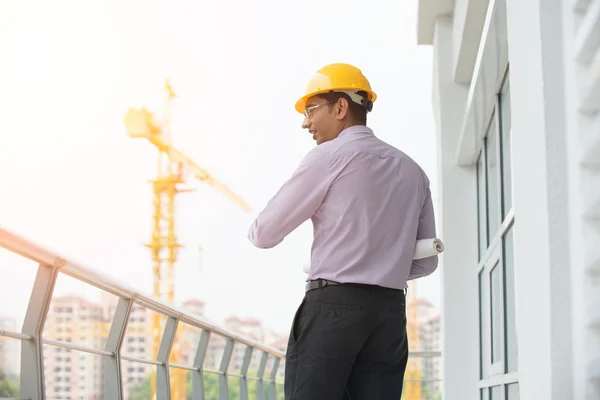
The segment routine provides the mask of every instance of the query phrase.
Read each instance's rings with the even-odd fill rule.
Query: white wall
[[[514,184],[514,205],[516,217],[515,246],[515,270],[517,286],[517,324],[519,347],[519,367],[521,398],[572,399],[571,302],[569,257],[567,173],[563,63],[557,62],[562,59],[561,0],[545,0],[544,8],[539,1],[507,0],[509,56],[511,71]]]
[[[600,73],[593,74],[593,57],[598,54],[598,36],[600,8],[600,1],[591,2],[583,1],[563,2],[564,63],[566,82],[567,119],[569,170],[569,211],[571,254],[570,253],[573,322],[572,326],[574,395],[576,399],[600,399],[600,297],[600,283],[596,277],[600,271],[600,213],[598,209],[600,181],[600,112],[597,99],[600,95]],[[595,187],[596,201],[592,200]]]
[[[600,29],[600,0],[583,1],[551,0],[506,0],[507,31],[511,89],[513,185],[515,228],[516,319],[519,353],[520,399],[597,399],[600,376],[600,282],[594,278],[600,271],[600,160],[599,74],[592,71],[592,61],[600,52],[594,33]],[[475,272],[477,239],[474,168],[456,166],[456,152],[464,122],[469,85],[475,85],[477,74],[469,70],[470,63],[475,63],[473,43],[480,44],[482,6],[498,4],[500,0],[455,0],[454,15],[439,15],[434,21],[434,67],[433,104],[436,118],[441,201],[440,232],[446,243],[443,272],[444,399],[478,399],[478,346],[477,284]],[[472,92],[474,101],[496,89],[487,83]],[[463,152],[462,162],[468,166],[472,151]],[[574,11],[573,3],[581,9]]]
[[[453,83],[453,74],[452,21],[448,18],[441,18],[436,24],[434,36],[434,103],[437,131],[438,161],[438,170],[441,205],[439,229],[445,243],[445,250],[442,256],[444,267],[441,272],[443,284],[442,302],[443,322],[444,399],[478,400],[477,382],[479,367],[477,277],[469,267],[475,265],[477,257],[477,247],[472,245],[477,242],[477,229],[475,193],[474,170],[458,167],[454,162],[462,117],[467,96],[467,88]]]

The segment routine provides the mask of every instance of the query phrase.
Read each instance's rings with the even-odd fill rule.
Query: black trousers
[[[406,309],[404,292],[372,286],[329,286],[307,292],[293,320],[287,352],[285,370],[285,400],[400,400],[408,356],[408,345],[406,331]]]

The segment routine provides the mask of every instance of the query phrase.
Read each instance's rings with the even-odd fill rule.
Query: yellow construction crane
[[[406,299],[407,303],[407,331],[410,348],[418,352],[419,344],[418,305],[416,291],[417,285],[415,279],[409,283],[409,288],[408,292],[410,299]],[[402,400],[422,400],[422,390],[420,368],[420,362],[418,357],[410,357],[408,361],[406,376],[406,381],[403,392]]]
[[[153,182],[153,204],[154,208],[152,240],[147,246],[151,249],[153,262],[153,292],[154,296],[172,304],[174,300],[174,272],[178,249],[180,248],[175,230],[175,195],[186,190],[179,187],[185,182],[185,172],[189,172],[199,180],[209,184],[247,212],[251,210],[248,204],[183,153],[172,146],[170,134],[170,122],[172,101],[175,95],[167,78],[164,86],[166,97],[162,124],[155,120],[154,115],[145,108],[138,109],[130,108],[123,119],[129,136],[133,138],[145,138],[158,148],[158,167],[157,176]],[[177,369],[177,373],[173,375],[171,397],[175,400],[186,400],[186,371]],[[154,360],[156,359],[163,329],[159,316],[155,312],[152,323],[153,349]],[[172,363],[179,361],[179,346],[174,345],[170,359]],[[155,398],[155,373],[152,377],[152,398]]]

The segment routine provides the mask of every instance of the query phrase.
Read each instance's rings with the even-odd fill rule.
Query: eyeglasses
[[[306,107],[304,113],[305,117],[309,117],[313,111],[324,105],[327,105],[335,103],[336,102],[329,102],[320,104],[314,106]]]

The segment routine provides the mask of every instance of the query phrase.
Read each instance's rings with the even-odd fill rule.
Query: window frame
[[[485,187],[483,192],[485,193],[485,212],[487,247],[480,256],[478,261],[477,270],[479,271],[494,251],[495,247],[502,243],[502,238],[515,219],[514,206],[505,213],[504,188],[504,170],[503,165],[504,157],[503,134],[500,120],[502,115],[497,111],[501,109],[502,97],[502,93],[505,83],[510,82],[509,75],[509,65],[507,64],[495,90],[496,92],[494,108],[490,115],[488,123],[485,129],[486,135],[482,141],[474,166],[477,171],[480,158],[483,157],[483,165],[485,169]],[[489,193],[487,185],[488,181],[487,158],[487,134],[490,130],[490,126],[493,122],[495,126],[496,153],[499,167],[497,186],[497,194],[499,203],[500,223],[498,229],[493,233],[489,232]],[[476,183],[478,202],[479,200],[479,184],[478,175],[476,172]],[[478,239],[479,241],[480,218],[478,205]],[[511,190],[512,197],[515,190]],[[511,185],[513,181],[511,176]],[[511,167],[511,175],[513,171]]]
[[[498,82],[493,110],[490,115],[476,160],[473,166],[476,170],[477,208],[478,215],[477,232],[477,245],[480,249],[481,234],[485,235],[487,247],[478,253],[477,272],[479,312],[479,328],[480,374],[478,386],[480,393],[486,392],[487,396],[491,396],[491,389],[496,386],[501,386],[502,400],[506,399],[510,384],[519,384],[518,371],[508,372],[507,345],[507,323],[505,251],[505,237],[515,225],[513,174],[512,161],[512,152],[504,148],[503,111],[507,103],[503,104],[505,93],[511,90],[504,85],[510,85],[509,68],[508,64]],[[492,363],[492,324],[490,274],[496,264],[498,263],[500,284],[499,301],[499,326],[494,329],[501,334],[499,359]],[[489,171],[487,163],[489,155],[487,141],[492,127],[494,131],[495,149],[497,163],[496,178],[496,198],[497,208],[490,210]],[[495,232],[489,231],[489,219],[492,211],[499,213],[499,225]],[[511,207],[507,210],[505,191],[506,172],[511,174],[510,185]],[[480,191],[479,168],[480,160],[484,168],[484,188]],[[510,171],[504,170],[506,153],[510,154]],[[485,196],[483,209],[480,210],[480,195]],[[483,275],[484,283],[480,284],[480,275]],[[511,122],[508,132],[510,136],[512,126]],[[482,285],[486,292],[481,293]],[[486,215],[481,215],[482,210]],[[482,227],[486,232],[481,232]]]

